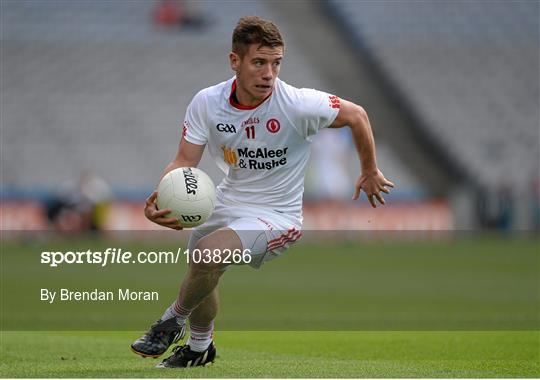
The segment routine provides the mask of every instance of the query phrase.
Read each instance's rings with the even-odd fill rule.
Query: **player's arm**
[[[202,157],[206,145],[199,145],[188,142],[183,136],[179,144],[178,150],[174,158],[165,168],[161,178],[166,174],[171,171],[177,168],[182,167],[197,167]]]
[[[377,166],[376,157],[375,143],[371,127],[367,113],[363,108],[351,102],[341,99],[340,102],[340,110],[335,120],[330,126],[330,128],[340,128],[345,126],[349,126],[352,132],[352,136],[361,162],[361,173],[355,184],[355,189],[353,197],[354,200],[358,199],[362,189],[365,192],[372,207],[376,207],[376,198],[380,204],[386,204],[380,192],[389,193],[388,187],[394,187],[393,183],[387,180]]]
[[[161,178],[169,172],[177,168],[184,167],[196,167],[200,161],[204,151],[205,145],[199,145],[191,143],[182,138],[179,144],[179,147],[175,157],[165,168]],[[146,217],[151,221],[157,224],[174,229],[180,230],[182,227],[179,222],[178,219],[165,216],[172,210],[166,209],[158,210],[156,203],[157,195],[157,191],[155,191],[147,198],[144,212]]]

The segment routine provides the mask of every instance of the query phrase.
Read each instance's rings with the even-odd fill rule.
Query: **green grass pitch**
[[[239,267],[229,269],[220,283],[222,303],[216,324],[215,338],[218,356],[215,363],[204,368],[182,370],[153,368],[158,360],[144,359],[132,353],[129,346],[174,298],[185,268],[185,263],[170,265],[115,265],[102,268],[89,265],[75,265],[51,268],[39,263],[39,253],[44,250],[96,249],[112,246],[131,250],[174,249],[180,244],[151,235],[146,239],[133,239],[129,235],[117,240],[72,237],[59,239],[18,237],[2,240],[1,295],[0,377],[56,377],[60,378],[105,377],[179,377],[202,378],[247,377],[416,378],[420,377],[447,378],[540,377],[540,301],[539,272],[540,245],[537,237],[526,236],[442,238],[422,241],[386,238],[377,240],[351,241],[336,240],[333,236],[307,236],[279,259],[266,264],[261,270]],[[88,290],[124,287],[159,290],[159,302],[68,302],[49,304],[38,301],[41,287]]]
[[[264,377],[356,377],[382,378],[395,377],[464,377],[468,378],[521,377],[536,377],[540,376],[538,346],[539,332],[283,332],[277,331],[239,332],[216,332],[218,356],[215,362],[203,368],[177,369],[153,369],[158,360],[141,358],[130,352],[129,343],[141,332],[7,332],[2,335],[2,356],[1,377],[66,377],[73,378],[96,377],[179,377],[183,378]]]

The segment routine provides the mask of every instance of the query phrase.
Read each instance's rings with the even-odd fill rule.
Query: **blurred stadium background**
[[[1,0],[1,140],[2,170],[1,221],[3,230],[80,229],[88,228],[126,230],[154,228],[142,216],[142,202],[154,187],[165,165],[175,152],[186,107],[197,90],[232,77],[227,61],[231,32],[240,15],[256,14],[277,22],[286,40],[286,59],[280,77],[294,86],[317,88],[356,102],[367,108],[376,136],[380,168],[397,186],[386,207],[371,211],[365,200],[352,206],[349,201],[359,166],[347,129],[322,132],[314,142],[311,163],[306,179],[305,222],[306,229],[505,230],[538,230],[540,225],[539,124],[539,3],[535,1],[443,1],[439,2],[341,1],[334,0],[281,2],[261,1],[111,1],[53,0],[17,1]],[[222,174],[206,156],[201,166],[218,183]]]

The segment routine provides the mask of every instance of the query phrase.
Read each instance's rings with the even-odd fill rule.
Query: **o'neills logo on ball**
[[[196,191],[198,187],[197,184],[197,179],[190,168],[184,168],[183,171],[186,189],[187,193],[189,194],[196,195]]]
[[[280,129],[280,124],[278,120],[276,119],[269,119],[266,124],[266,126],[267,130],[271,133],[277,133]]]

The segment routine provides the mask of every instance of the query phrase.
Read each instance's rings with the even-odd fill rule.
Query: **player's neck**
[[[235,107],[241,109],[252,109],[257,107],[270,97],[271,93],[266,97],[261,99],[262,98],[255,98],[246,91],[244,91],[240,88],[238,86],[235,79],[235,81],[233,84],[231,93],[230,98],[230,103]]]
[[[266,98],[255,98],[246,93],[237,87],[235,92],[234,90],[233,94],[234,100],[239,104],[246,107],[255,107],[262,103],[265,99]]]

